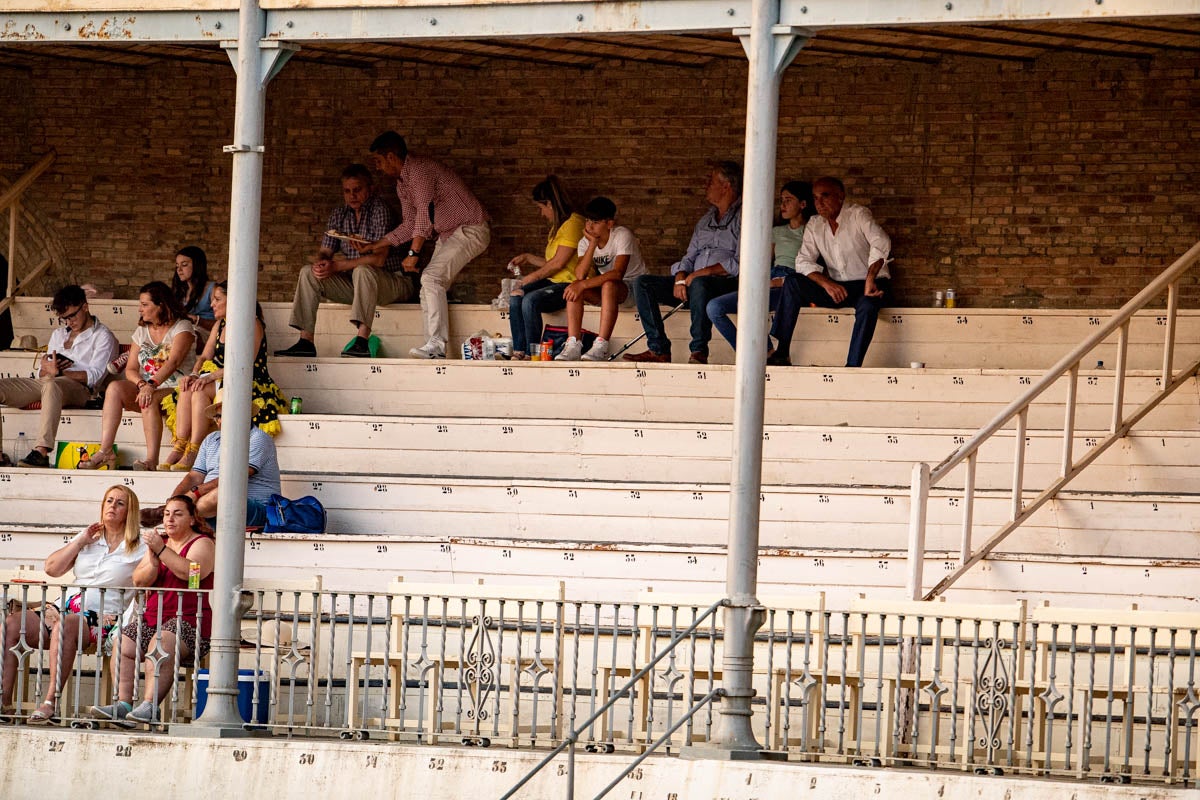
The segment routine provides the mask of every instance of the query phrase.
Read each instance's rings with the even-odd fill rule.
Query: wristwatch
[[[409,248],[407,252],[406,258],[419,257],[419,251]]]

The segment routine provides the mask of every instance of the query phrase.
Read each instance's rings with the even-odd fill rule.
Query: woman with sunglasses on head
[[[163,421],[162,399],[172,393],[181,379],[189,373],[195,359],[194,348],[195,337],[194,328],[168,286],[159,280],[142,286],[139,295],[139,321],[132,337],[131,356],[125,365],[124,378],[112,381],[106,389],[102,420],[101,448],[89,460],[79,462],[79,469],[116,468],[116,457],[113,447],[123,411],[140,411],[146,442],[146,458],[134,461],[133,468],[137,470],[154,470],[157,466],[161,444]]]
[[[47,576],[58,578],[74,570],[74,583],[79,589],[71,593],[63,611],[51,625],[50,615],[39,616],[32,611],[10,615],[5,623],[3,678],[3,714],[10,717],[16,675],[18,667],[16,651],[23,623],[26,647],[48,649],[45,657],[49,672],[45,699],[26,720],[30,725],[50,723],[56,712],[57,696],[69,677],[77,652],[89,653],[99,646],[105,655],[110,655],[114,637],[109,636],[134,597],[132,589],[134,570],[146,554],[146,546],[140,538],[138,497],[127,486],[115,485],[106,490],[102,500],[99,520],[47,557],[44,567]],[[36,651],[27,658],[37,659]]]
[[[160,704],[170,692],[180,666],[198,663],[208,654],[213,612],[207,595],[212,590],[215,547],[209,526],[198,516],[192,497],[177,494],[166,502],[162,527],[144,531],[141,538],[148,549],[132,574],[134,586],[150,587],[142,617],[125,625],[113,654],[111,667],[117,682],[117,696],[114,704],[91,707],[92,716],[130,728],[135,723],[155,723],[160,721]],[[143,701],[134,708],[132,702],[137,661],[144,658]],[[192,563],[198,565],[199,591],[187,591]]]

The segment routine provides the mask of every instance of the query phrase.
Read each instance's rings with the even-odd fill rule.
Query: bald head
[[[814,205],[818,214],[827,220],[832,221],[836,220],[841,211],[844,204],[845,196],[844,186],[840,180],[829,176],[825,176],[817,179],[813,184]]]

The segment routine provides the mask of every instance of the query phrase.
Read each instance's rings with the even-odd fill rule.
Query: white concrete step
[[[382,417],[307,414],[282,418],[283,431],[276,440],[282,466],[289,471],[338,475],[409,475],[474,478],[491,477],[572,481],[635,481],[653,483],[727,483],[733,432],[729,424],[689,425],[679,423],[417,417]],[[763,433],[763,481],[768,485],[805,485],[817,480],[826,485],[902,485],[910,480],[912,462],[922,460],[935,465],[962,443],[971,430],[876,427],[867,428],[771,425]],[[1111,448],[1071,485],[1074,490],[1171,493],[1192,491],[1200,482],[1200,432],[1137,431]],[[1032,431],[1027,435],[1025,484],[1030,488],[1043,488],[1058,476],[1062,434],[1055,431]],[[1010,487],[1013,434],[1006,431],[981,449],[976,475],[980,489]],[[100,411],[74,409],[61,420],[60,441],[100,441]],[[138,418],[127,412],[116,441],[123,465],[144,456],[144,438]],[[37,411],[3,409],[4,430],[9,441],[20,431],[36,431]],[[1076,453],[1084,453],[1104,436],[1102,431],[1080,431],[1075,440]],[[952,475],[946,486],[962,480]]]
[[[535,540],[611,548],[628,542],[668,547],[719,546],[727,540],[729,498],[727,486],[710,484],[666,484],[478,479],[303,476],[285,475],[283,490],[290,498],[314,493],[328,509],[330,532],[381,536]],[[1072,492],[1047,504],[1005,542],[1003,551],[1103,558],[1193,559],[1200,541],[1200,495]],[[815,483],[811,486],[767,487],[762,492],[760,542],[764,548],[801,548],[895,550],[907,545],[909,506],[907,487],[836,487]],[[4,523],[17,527],[46,525],[50,508],[54,523],[83,527],[94,519],[104,488],[116,481],[132,487],[144,504],[162,503],[178,479],[168,473],[51,473],[43,470],[13,469],[0,473],[0,494],[4,499]],[[927,548],[957,553],[961,536],[961,502],[957,493],[935,488],[928,508]],[[1009,497],[1003,492],[982,492],[976,495],[975,519],[977,541],[1008,518]]]
[[[966,368],[977,367],[1045,370],[1110,317],[1112,310],[961,309],[885,308],[866,362],[867,367],[906,367],[913,361],[922,361],[932,368]],[[854,314],[843,310],[809,309],[800,314],[791,356],[796,364],[843,365]],[[416,303],[379,308],[374,327],[387,357],[406,357],[409,348],[423,344],[420,310]],[[1165,321],[1162,311],[1148,311],[1138,314],[1131,325],[1128,356],[1131,369],[1154,369],[1160,365]],[[480,305],[454,305],[450,307],[451,348],[456,354],[463,340],[480,330],[509,335],[507,312]],[[348,306],[327,304],[320,307],[316,334],[319,354],[335,356],[353,334]],[[49,332],[57,323],[46,298],[22,298],[14,305],[13,322],[16,335],[33,334],[45,345]],[[137,300],[98,300],[91,304],[92,311],[126,343],[137,319]],[[297,332],[287,326],[291,304],[275,302],[263,304],[271,349],[286,347],[294,341]],[[1177,343],[1184,349],[1200,346],[1200,310],[1180,311],[1177,330]],[[678,362],[688,359],[688,318],[682,311],[667,321],[666,331],[673,341],[673,356]],[[630,308],[621,313],[613,339],[618,347],[643,332],[636,313]],[[732,351],[719,335],[714,336],[711,356],[715,363],[732,363]],[[1115,362],[1115,346],[1111,342],[1099,347],[1086,364],[1102,359],[1110,368]],[[596,331],[598,310],[588,309],[584,326]],[[562,312],[545,317],[550,324],[565,324]]]
[[[305,413],[517,419],[627,420],[673,422],[685,418],[696,423],[726,423],[732,420],[735,372],[732,366],[533,363],[390,360],[363,361],[337,358],[311,360],[281,359],[272,365],[272,374],[287,396],[301,396]],[[972,369],[944,370],[829,369],[769,368],[765,412],[767,424],[847,425],[861,427],[978,428],[1040,377],[1034,372]],[[1082,372],[1079,379],[1076,426],[1080,431],[1108,428],[1116,378],[1110,370]],[[1200,383],[1194,377],[1150,414],[1140,427],[1156,430],[1194,430],[1200,427]],[[1062,426],[1066,381],[1063,377],[1029,410],[1030,429],[1055,429]],[[1154,393],[1162,380],[1156,372],[1131,372],[1125,383],[1125,406],[1132,409]],[[28,355],[0,353],[0,375],[30,375]]]
[[[667,546],[651,542],[615,543],[599,547],[571,541],[547,542],[504,538],[328,535],[260,534],[247,539],[246,576],[252,580],[294,580],[320,573],[326,590],[382,591],[400,575],[407,581],[504,584],[564,580],[569,598],[583,600],[631,597],[641,590],[694,594],[724,590],[726,551],[719,545]],[[1058,607],[1128,608],[1131,601],[1146,609],[1195,610],[1195,559],[1122,558],[1003,552],[970,570],[946,595],[950,602],[1001,602],[1022,598],[1037,606],[1047,601]],[[828,607],[845,607],[858,596],[902,598],[907,571],[905,548],[805,547],[788,548],[764,547],[759,556],[760,595],[825,591]],[[0,528],[0,569],[40,568],[46,554],[59,547],[75,528]],[[930,550],[926,560],[926,588],[955,566],[956,553]]]

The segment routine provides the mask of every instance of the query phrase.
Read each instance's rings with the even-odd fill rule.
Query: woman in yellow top
[[[520,287],[514,291],[510,299],[510,320],[513,342],[513,360],[526,359],[531,345],[539,343],[542,330],[542,313],[564,309],[563,291],[575,278],[574,270],[578,260],[577,245],[583,236],[584,218],[574,211],[557,176],[551,175],[533,187],[532,197],[542,216],[551,223],[544,257],[524,252],[511,260],[510,266],[535,268],[520,278]]]

